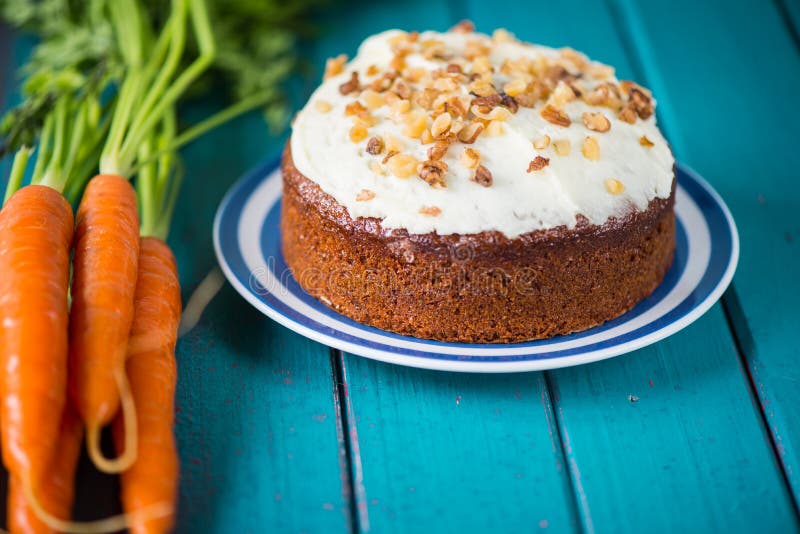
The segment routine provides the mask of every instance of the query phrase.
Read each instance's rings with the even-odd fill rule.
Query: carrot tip
[[[124,368],[114,371],[114,376],[118,386],[125,430],[125,445],[123,453],[116,458],[112,459],[106,458],[103,454],[100,447],[101,435],[101,428],[97,423],[87,424],[87,432],[86,436],[88,453],[93,464],[102,472],[112,474],[120,473],[131,467],[136,460],[137,454],[137,418],[135,406]]]

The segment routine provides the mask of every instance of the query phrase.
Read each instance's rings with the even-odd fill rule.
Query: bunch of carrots
[[[8,115],[2,149],[15,154],[0,220],[0,432],[3,462],[9,474],[8,527],[13,532],[107,532],[127,528],[134,532],[167,532],[173,527],[179,462],[173,432],[176,367],[174,355],[181,312],[180,290],[175,259],[165,242],[181,179],[178,148],[222,122],[264,103],[264,96],[255,95],[179,134],[175,106],[213,61],[216,49],[205,0],[172,0],[168,16],[159,25],[137,0],[91,1],[92,18],[103,22],[111,37],[109,54],[68,65],[49,65],[46,74],[30,72],[23,103]],[[124,515],[79,524],[70,519],[77,460],[84,444],[94,465],[103,472],[120,474]],[[106,458],[100,448],[102,430],[111,425],[117,456]]]

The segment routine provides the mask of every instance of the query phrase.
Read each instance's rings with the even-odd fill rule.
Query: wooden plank
[[[723,314],[718,305],[697,325],[656,346],[610,362],[548,373],[556,391],[554,400],[584,528],[588,531],[686,530],[759,527],[762,510],[771,510],[770,526],[796,526],[790,502],[757,411],[753,406],[747,377],[743,372]],[[631,77],[636,71],[626,52],[627,44],[615,30],[621,21],[601,3],[586,2],[571,9],[568,17],[545,3],[493,2],[490,7],[475,1],[469,12],[486,30],[505,24],[522,38],[554,45],[568,44],[616,66],[621,77]],[[692,11],[676,11],[672,24],[661,23],[665,35],[673,35],[680,27],[678,14]],[[507,17],[524,9],[536,15],[535,22],[525,17]],[[645,399],[629,404],[629,394]],[[749,486],[756,490],[749,493],[741,491]],[[657,92],[661,105],[665,97]],[[651,377],[655,388],[648,389]]]
[[[507,532],[552,529],[557,532],[575,531],[578,526],[554,416],[543,374],[487,375],[448,373],[399,367],[347,355],[342,360],[347,387],[346,401],[360,530],[379,532],[405,532],[415,525],[427,532],[486,532],[499,525]]]
[[[257,532],[263,529],[298,532],[340,532],[348,529],[350,510],[347,465],[339,465],[344,442],[337,432],[337,403],[328,348],[296,335],[263,316],[227,286],[206,311],[198,327],[178,344],[179,375],[177,433],[181,456],[182,475],[179,531]],[[210,230],[216,206],[227,188],[246,170],[265,157],[276,158],[284,140],[271,138],[259,116],[251,116],[226,126],[188,147],[184,155],[187,172],[170,239],[178,260],[185,297],[215,264]],[[209,108],[192,109],[188,121],[209,113]]]
[[[797,274],[800,264],[800,224],[796,215],[800,200],[797,182],[800,154],[795,144],[800,135],[800,111],[793,103],[800,83],[800,54],[775,5],[756,1],[695,3],[684,0],[675,2],[622,3],[644,71],[657,94],[669,103],[660,111],[680,157],[703,173],[725,197],[737,222],[742,242],[742,255],[733,286],[725,300],[778,452],[797,501],[800,497],[800,377],[798,337],[800,284]],[[698,36],[702,34],[702,48],[698,48]],[[679,15],[690,10],[691,18]],[[651,72],[671,74],[651,76]]]
[[[635,532],[645,528],[650,532],[789,532],[798,527],[789,495],[746,382],[745,371],[740,367],[719,306],[715,306],[708,314],[686,330],[648,349],[602,363],[552,372],[555,403],[578,499],[582,504],[584,526],[588,532]]]

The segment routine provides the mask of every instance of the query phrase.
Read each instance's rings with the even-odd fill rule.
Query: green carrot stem
[[[87,120],[87,115],[88,111],[85,102],[78,107],[76,114],[77,116],[75,120],[71,136],[70,144],[63,167],[63,173],[67,180],[71,177],[71,172],[83,143],[85,143],[84,132]]]
[[[157,224],[158,210],[154,193],[157,170],[155,163],[143,166],[137,175],[136,184],[137,194],[139,201],[140,215],[140,229],[141,235],[149,235],[155,228]],[[147,138],[140,144],[139,151],[140,157],[147,159],[153,152],[153,142],[152,138]]]
[[[29,158],[33,150],[34,149],[24,146],[16,152],[5,193],[4,204],[21,186]]]
[[[40,138],[38,152],[31,183],[38,183],[41,179],[45,171],[50,155],[51,151],[54,117],[52,114],[48,114],[43,126]]]
[[[167,153],[176,151],[208,132],[237,117],[264,105],[275,98],[275,92],[271,90],[266,90],[245,98],[234,104],[192,126],[173,139],[169,144],[159,150],[153,157],[159,157]],[[133,167],[131,172],[134,173],[148,162],[140,159],[137,166]]]
[[[67,107],[70,103],[66,98],[62,98],[57,101],[54,111],[54,138],[52,154],[50,155],[47,167],[40,183],[53,188],[61,192],[65,184],[65,179],[63,173],[63,154],[68,141],[67,136]]]
[[[141,75],[137,72],[129,72],[119,91],[117,104],[112,118],[111,129],[108,135],[106,144],[101,157],[100,164],[101,171],[111,174],[120,174],[119,155],[120,148],[126,132],[129,119],[133,111],[141,84]]]
[[[144,137],[150,133],[155,125],[160,121],[167,109],[175,103],[192,83],[211,65],[216,54],[216,50],[204,0],[188,0],[193,28],[196,36],[199,52],[197,59],[190,64],[163,94],[141,125],[129,133],[120,151],[120,158],[124,165],[129,166],[133,162],[135,153]]]

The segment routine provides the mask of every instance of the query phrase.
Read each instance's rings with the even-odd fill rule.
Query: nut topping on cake
[[[423,214],[423,215],[435,217],[441,215],[441,208],[434,206],[425,206],[419,209],[419,213]]]
[[[483,165],[479,164],[476,168],[471,180],[485,187],[490,187],[493,182],[493,177],[491,172]]]
[[[584,141],[582,147],[582,153],[586,159],[596,161],[600,159],[600,148],[597,139],[591,136],[587,136]]]
[[[588,129],[599,132],[607,132],[611,127],[611,122],[603,114],[598,112],[596,113],[584,112],[582,115],[582,119],[584,124]]]
[[[550,160],[551,159],[540,156],[536,156],[530,163],[527,170],[528,173],[541,170],[549,164]]]
[[[374,155],[378,155],[382,153],[384,149],[385,145],[383,140],[380,136],[375,136],[368,141],[366,150],[369,154]]]
[[[668,182],[673,175],[668,146],[655,125],[655,101],[649,90],[635,83],[617,80],[611,67],[593,61],[571,48],[556,49],[524,43],[502,29],[490,35],[475,33],[471,23],[461,23],[449,33],[389,31],[366,40],[350,64],[345,55],[327,60],[325,82],[299,116],[292,139],[299,168],[331,193],[357,217],[375,217],[411,231],[477,231],[494,228],[512,235],[533,229],[575,224],[576,213],[584,215],[594,224],[672,192]],[[418,207],[436,205],[442,212],[435,221],[419,216]],[[380,202],[354,201],[365,190],[375,192]],[[547,179],[525,179],[526,173],[546,174]],[[600,183],[610,195],[591,194]],[[492,188],[483,192],[468,181]],[[400,185],[392,177],[406,179],[418,177]]]
[[[376,197],[376,193],[370,190],[366,189],[362,189],[356,197],[356,201],[362,202],[366,201],[370,201]]]

